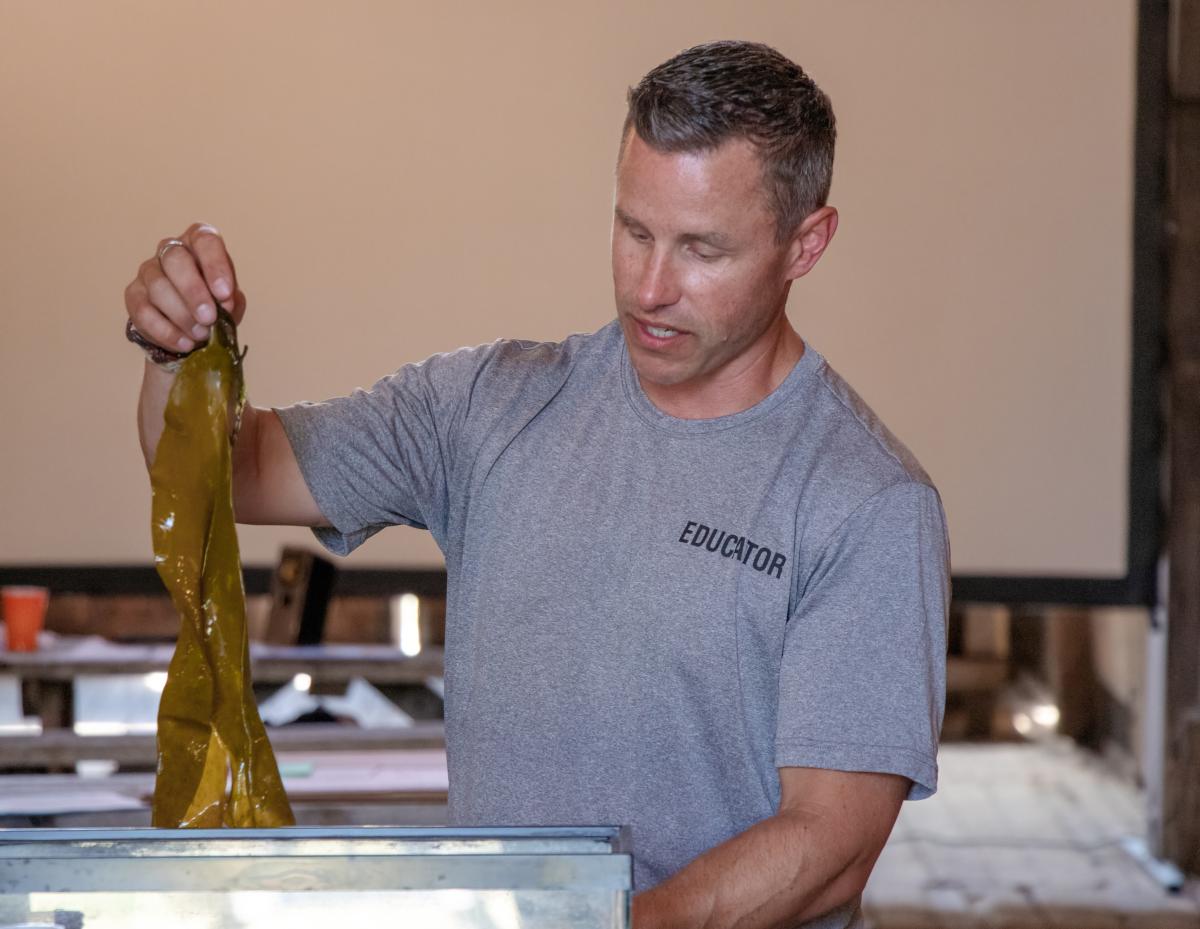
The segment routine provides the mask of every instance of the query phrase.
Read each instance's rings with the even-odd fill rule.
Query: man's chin
[[[642,384],[662,388],[671,388],[687,382],[692,374],[678,363],[673,363],[660,358],[645,356],[635,350],[629,352],[632,366]]]

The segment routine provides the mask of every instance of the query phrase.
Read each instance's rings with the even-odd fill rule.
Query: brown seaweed
[[[242,361],[232,319],[222,310],[209,343],[183,360],[169,395],[162,434],[151,471],[153,544],[157,569],[182,620],[158,714],[158,763],[151,822],[158,827],[254,827],[291,825],[294,820],[273,753],[254,698],[250,672],[244,591],[232,502],[232,449],[245,399]]]

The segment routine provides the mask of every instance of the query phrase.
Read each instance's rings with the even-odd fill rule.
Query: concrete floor
[[[940,791],[931,799],[907,804],[864,893],[864,908],[872,929],[1190,929],[1200,929],[1200,890],[1191,882],[1181,894],[1168,894],[1120,847],[1122,838],[1145,835],[1144,800],[1137,790],[1111,775],[1095,758],[1067,743],[944,745],[940,756]]]

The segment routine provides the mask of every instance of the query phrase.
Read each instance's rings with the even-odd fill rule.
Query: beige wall
[[[625,87],[678,48],[720,36],[768,40],[801,62],[832,96],[842,127],[833,201],[842,211],[841,231],[821,266],[794,291],[790,313],[801,332],[850,380],[921,459],[944,492],[958,572],[1120,574],[1124,569],[1134,8],[1131,0],[982,0],[675,2],[456,4],[10,1],[0,2],[0,299],[3,308],[0,563],[149,561],[148,494],[132,421],[141,363],[120,337],[123,287],[157,240],[201,217],[224,228],[252,305],[244,327],[251,397],[260,406],[341,393],[431,352],[508,335],[547,339],[602,325],[612,315],[607,249],[612,167]],[[424,534],[398,529],[368,543],[358,562],[436,564],[440,557]],[[269,562],[285,532],[246,528],[242,541],[247,562]]]

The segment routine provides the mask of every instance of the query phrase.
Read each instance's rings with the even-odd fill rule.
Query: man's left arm
[[[778,812],[701,855],[664,882],[634,897],[632,929],[784,929],[832,910],[860,894],[889,835],[911,783],[907,778],[891,774],[798,767],[780,767],[781,797]]]
[[[944,700],[946,624],[950,595],[950,551],[940,497],[931,485],[906,480],[885,487],[857,505],[825,541],[799,588],[800,602],[787,624],[779,673],[778,722],[774,753],[782,788],[777,813],[702,854],[661,884],[634,898],[634,929],[758,929],[794,926],[853,900],[862,890],[906,797],[917,799],[933,794],[937,780],[936,753]]]

